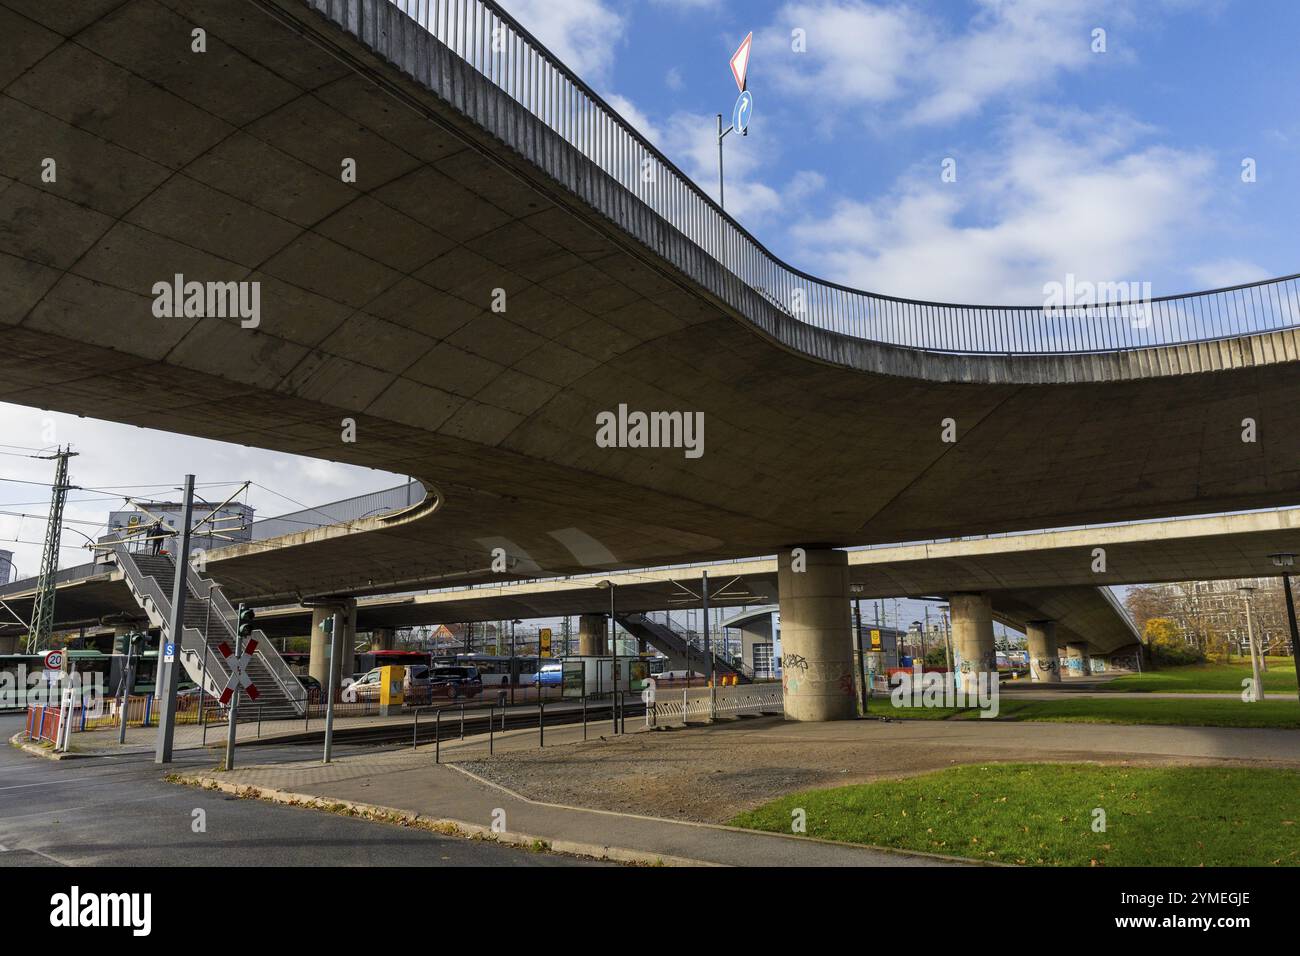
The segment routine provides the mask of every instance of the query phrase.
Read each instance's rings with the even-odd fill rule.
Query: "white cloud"
[[[19,406],[0,404],[0,445],[37,448],[71,443],[78,456],[70,460],[71,483],[83,489],[102,489],[106,495],[79,489],[69,493],[60,566],[83,564],[91,558],[78,531],[94,538],[103,533],[109,510],[121,510],[125,494],[140,498],[176,498],[186,473],[196,474],[196,493],[216,505],[246,479],[266,488],[252,487],[242,500],[256,508],[259,519],[298,510],[294,500],[312,506],[401,484],[406,478],[375,470]],[[0,446],[0,510],[39,516],[26,518],[0,514],[0,550],[13,550],[18,571],[24,577],[37,573],[55,463],[26,457],[19,449]]]
[[[908,74],[935,45],[934,27],[927,17],[905,6],[885,6],[854,0],[821,0],[788,4],[780,10],[773,25],[755,34],[756,52],[752,70],[770,71],[783,91],[822,98],[828,105],[849,102],[881,102],[901,96]],[[792,30],[806,31],[807,52],[792,53]]]
[[[941,42],[928,52],[921,66],[932,85],[908,118],[917,123],[945,122],[977,112],[986,101],[1019,88],[1040,86],[1051,81],[1059,72],[1080,70],[1100,56],[1114,56],[1113,51],[1098,55],[1091,50],[1091,31],[1109,4],[1074,0],[980,0],[980,9],[968,34]]]
[[[651,6],[663,7],[687,12],[716,11],[722,8],[722,0],[651,0]]]
[[[1198,289],[1215,289],[1257,282],[1272,278],[1276,274],[1252,262],[1236,258],[1222,258],[1193,266],[1188,270]]]
[[[602,80],[611,66],[618,46],[622,41],[626,27],[626,20],[600,0],[512,0],[507,5],[508,12],[566,65],[586,81],[593,84]]]
[[[805,219],[792,229],[799,262],[810,271],[863,289],[918,298],[985,303],[1040,303],[1045,282],[1063,281],[1068,273],[1087,281],[1150,281],[1150,272],[1166,263],[1182,238],[1195,229],[1210,195],[1211,160],[1201,153],[1139,144],[1140,128],[1126,121],[1071,116],[1059,127],[1014,122],[996,153],[960,159],[957,183],[941,183],[938,161],[911,169],[889,196],[871,203],[843,197],[826,217]]]
[[[786,4],[758,38],[763,70],[769,70],[779,87],[800,95],[817,97],[828,109],[843,110],[845,104],[895,104],[903,121],[918,124],[942,123],[973,114],[997,96],[1030,94],[1051,83],[1061,72],[1082,70],[1102,55],[1091,52],[1091,30],[1100,24],[1128,22],[1128,0],[977,0],[975,12],[964,32],[954,32],[928,8],[917,5],[876,3],[865,0],[800,0]],[[806,32],[806,53],[791,51],[791,31],[797,28]]]

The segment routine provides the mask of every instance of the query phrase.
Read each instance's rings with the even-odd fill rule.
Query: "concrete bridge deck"
[[[943,595],[964,591],[988,591],[998,620],[1022,629],[1026,620],[1058,620],[1066,637],[1090,642],[1103,653],[1132,642],[1132,631],[1097,587],[1188,580],[1222,580],[1275,574],[1270,555],[1281,552],[1300,554],[1300,509],[1282,510],[867,548],[847,553],[852,595],[863,599]],[[717,606],[737,606],[778,601],[775,559],[758,558],[706,565],[649,568],[603,575],[534,580],[407,594],[378,594],[357,600],[357,626],[360,631],[435,623],[544,617],[600,612],[608,608],[608,593],[597,585],[607,578],[618,585],[618,606],[625,611],[647,611],[667,608],[689,588],[698,593],[703,569],[717,586],[733,582],[712,599]],[[134,615],[139,611],[111,565],[101,573],[72,579],[59,587],[56,607],[61,623],[80,624],[114,614]],[[262,610],[259,620],[269,633],[285,636],[308,633],[311,611],[292,606]],[[0,596],[20,615],[29,616],[36,589],[31,581],[0,588]],[[1102,575],[1092,571],[1094,547],[1106,549],[1107,569]],[[277,547],[296,549],[292,535],[275,541]],[[234,587],[227,589],[235,602],[249,597]],[[275,581],[262,581],[262,589],[278,590]],[[0,625],[0,636],[20,628]],[[210,566],[220,576],[221,560]]]
[[[226,555],[221,580],[250,596],[271,579],[303,594],[352,593],[375,582],[489,580],[492,548],[508,551],[516,577],[774,552],[798,544],[849,545],[1290,504],[1300,491],[1300,441],[1287,423],[1299,391],[1295,330],[1284,326],[1294,282],[1234,292],[1213,300],[1271,303],[1261,326],[1233,321],[1201,343],[1126,345],[1088,354],[963,355],[844,333],[790,316],[758,283],[759,254],[717,261],[707,236],[678,230],[662,200],[634,193],[538,116],[384,0],[113,0],[0,0],[5,49],[0,118],[9,132],[0,160],[0,399],[418,475],[434,492],[407,514],[304,533],[301,551],[249,544]],[[603,449],[594,442],[596,414],[618,408],[701,412],[706,423],[704,457],[687,459],[680,449]],[[195,280],[261,282],[260,325],[248,330],[236,319],[155,317],[153,287],[178,273]],[[207,53],[191,53],[193,28],[206,30]],[[357,442],[341,442],[342,419],[356,419]],[[340,180],[343,160],[357,160],[357,183]],[[1258,422],[1258,442],[1242,441],[1244,418]],[[1199,299],[1158,306],[1187,316]],[[58,161],[57,181],[42,181],[45,158]],[[956,443],[941,440],[944,419],[956,422]],[[506,291],[506,312],[491,310],[495,289]]]

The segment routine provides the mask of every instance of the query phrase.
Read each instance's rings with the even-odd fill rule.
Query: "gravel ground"
[[[534,800],[592,808],[717,823],[787,793],[917,774],[964,763],[1015,762],[1081,762],[1080,753],[1032,748],[980,748],[961,743],[872,740],[858,741],[847,737],[827,740],[792,739],[777,732],[784,724],[779,716],[721,723],[714,726],[641,733],[500,755],[494,758],[457,760],[458,765]],[[1087,762],[1158,766],[1230,764],[1240,767],[1244,762],[1110,753],[1094,753]]]

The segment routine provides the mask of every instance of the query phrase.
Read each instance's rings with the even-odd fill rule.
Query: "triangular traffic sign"
[[[751,31],[742,42],[739,48],[730,60],[730,65],[739,90],[743,92],[746,88],[747,71],[749,62],[753,35]]]

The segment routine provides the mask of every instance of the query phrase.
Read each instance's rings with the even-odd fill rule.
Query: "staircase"
[[[176,640],[178,659],[189,677],[213,697],[220,698],[230,674],[219,646],[224,643],[232,652],[236,644],[237,613],[214,583],[187,567],[187,592],[180,640]],[[306,698],[305,690],[261,631],[254,631],[252,637],[259,644],[246,669],[260,696],[251,706],[246,696],[241,699],[236,719],[252,721],[295,718],[303,716]],[[172,592],[176,568],[172,556],[133,553],[120,546],[113,549],[129,589],[154,626],[159,628],[165,643],[169,638]]]
[[[709,657],[701,646],[664,623],[654,620],[645,614],[634,613],[616,616],[618,623],[633,636],[645,641],[669,657],[672,670],[688,670],[707,675],[709,671]],[[754,677],[749,668],[734,663],[713,652],[713,673],[718,676],[736,676],[741,683],[750,683]]]

